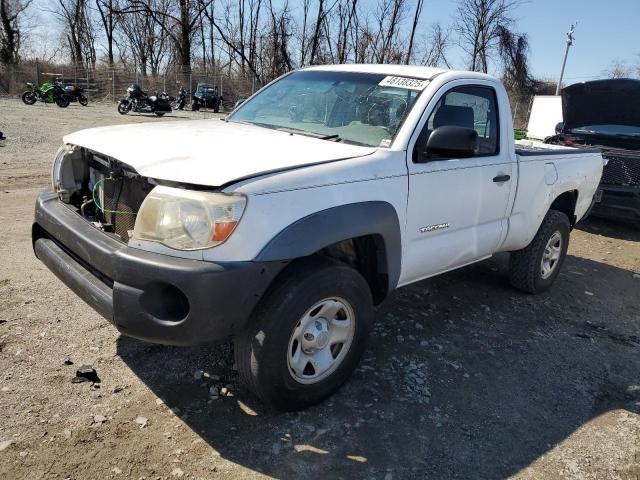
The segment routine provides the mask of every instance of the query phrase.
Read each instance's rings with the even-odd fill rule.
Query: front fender
[[[265,246],[255,259],[257,261],[285,261],[310,255],[324,248],[341,241],[368,235],[380,236],[384,244],[384,260],[380,264],[388,278],[390,291],[397,287],[401,266],[401,233],[397,212],[390,203],[382,201],[366,201],[329,208],[309,215],[298,220],[281,231]]]

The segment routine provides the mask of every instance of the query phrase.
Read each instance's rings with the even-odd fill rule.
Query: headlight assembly
[[[73,151],[71,146],[67,145],[64,145],[59,148],[54,157],[54,160],[52,166],[52,188],[54,192],[59,192],[62,188],[62,172],[63,160],[65,156]]]
[[[162,186],[156,186],[144,200],[137,215],[132,239],[159,242],[171,248],[182,250],[195,250],[213,247],[222,243],[232,234],[241,218],[246,205],[245,195],[202,192]]]

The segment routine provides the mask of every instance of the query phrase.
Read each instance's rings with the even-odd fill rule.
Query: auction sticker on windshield
[[[429,80],[416,78],[393,76],[387,76],[377,85],[381,86],[394,87],[404,88],[412,90],[416,90],[420,91],[424,89],[429,82]]]

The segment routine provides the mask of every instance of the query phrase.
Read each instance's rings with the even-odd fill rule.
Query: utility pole
[[[577,21],[571,25],[569,32],[567,32],[566,47],[560,77],[557,86],[555,96],[559,95],[565,69],[567,59],[570,47],[573,45],[573,40],[574,40],[573,36],[576,26],[578,22]]]

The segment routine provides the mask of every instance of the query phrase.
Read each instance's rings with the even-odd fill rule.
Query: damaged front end
[[[132,236],[137,214],[143,201],[155,186],[147,179],[141,176],[132,168],[116,160],[84,148],[66,145],[59,150],[53,163],[52,180],[52,187],[59,199],[100,230],[116,237],[121,241],[127,243]]]

